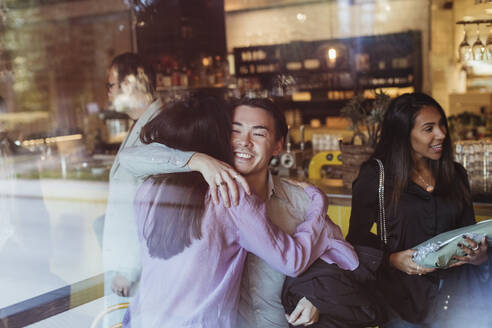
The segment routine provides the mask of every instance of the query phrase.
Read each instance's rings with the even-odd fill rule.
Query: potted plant
[[[351,127],[354,131],[354,135],[349,143],[341,143],[340,147],[342,155],[343,186],[351,190],[353,180],[357,177],[359,170],[361,164],[368,159],[373,152],[374,148],[380,137],[381,131],[381,125],[386,111],[390,102],[390,97],[382,91],[375,91],[375,95],[374,99],[366,99],[360,95],[353,98],[341,109],[341,116],[348,118],[351,122]],[[360,142],[356,143],[358,137]]]

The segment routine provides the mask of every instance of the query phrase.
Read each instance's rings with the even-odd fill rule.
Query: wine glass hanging
[[[486,61],[487,59],[488,63],[492,64],[492,30],[490,30],[487,39],[485,49]]]
[[[480,36],[480,26],[485,25],[489,27],[492,26],[492,20],[489,19],[487,20],[460,21],[455,24],[459,24],[463,25],[464,33],[464,37],[458,47],[458,53],[460,62],[465,65],[471,61],[485,62],[492,63],[492,30],[489,30],[486,43],[483,42]],[[467,25],[476,25],[476,38],[472,45],[470,45],[468,35]]]
[[[480,35],[479,24],[477,24],[476,35],[476,40],[473,45],[472,47],[473,59],[477,61],[481,61],[484,59],[485,47],[485,46],[482,41],[481,42]]]
[[[466,29],[466,27],[464,27],[464,37],[462,41],[459,46],[459,58],[462,63],[466,63],[472,59],[472,48],[468,42],[468,35]]]

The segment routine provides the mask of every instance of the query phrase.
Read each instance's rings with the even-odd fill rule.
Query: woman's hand
[[[463,234],[463,239],[468,246],[462,243],[457,244],[466,254],[465,256],[454,256],[454,260],[455,259],[459,261],[455,263],[449,267],[459,266],[465,264],[481,265],[488,260],[488,254],[487,256],[488,246],[486,238],[487,237],[483,237],[480,243],[475,242],[474,240],[467,237]]]
[[[420,266],[413,261],[413,254],[417,251],[412,249],[408,249],[408,250],[392,253],[389,258],[390,267],[391,266],[397,269],[410,275],[416,275],[416,274],[420,275],[429,273],[434,271],[434,268],[425,268]]]
[[[128,297],[130,294],[131,283],[124,277],[120,274],[116,274],[112,281],[111,288],[114,293],[120,296]]]
[[[190,170],[200,172],[209,186],[213,202],[217,205],[219,204],[219,200],[218,193],[220,193],[226,207],[230,207],[232,201],[233,204],[237,206],[239,202],[239,197],[238,184],[242,185],[246,192],[246,193],[251,194],[250,188],[245,178],[241,175],[233,168],[229,164],[225,163],[205,154],[196,152],[190,159],[188,163]]]

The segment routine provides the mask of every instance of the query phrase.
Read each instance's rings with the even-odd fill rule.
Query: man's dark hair
[[[148,88],[150,93],[154,93],[156,89],[155,73],[151,66],[146,63],[138,54],[132,53],[127,52],[119,55],[114,58],[111,63],[110,68],[114,67],[118,74],[118,82],[122,83],[128,75],[133,75],[138,78],[139,68],[143,70],[148,79]]]
[[[288,131],[288,127],[283,113],[275,103],[271,99],[267,98],[246,98],[236,99],[233,103],[234,108],[243,105],[243,106],[256,107],[260,108],[270,113],[274,119],[275,129],[275,138],[277,141],[283,138],[285,139],[287,135]]]

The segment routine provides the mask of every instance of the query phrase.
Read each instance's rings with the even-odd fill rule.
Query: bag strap
[[[385,212],[384,191],[384,167],[382,162],[380,159],[374,158],[379,166],[379,175],[378,198],[379,204],[378,209],[378,223],[381,241],[387,246],[387,241],[386,218]]]

